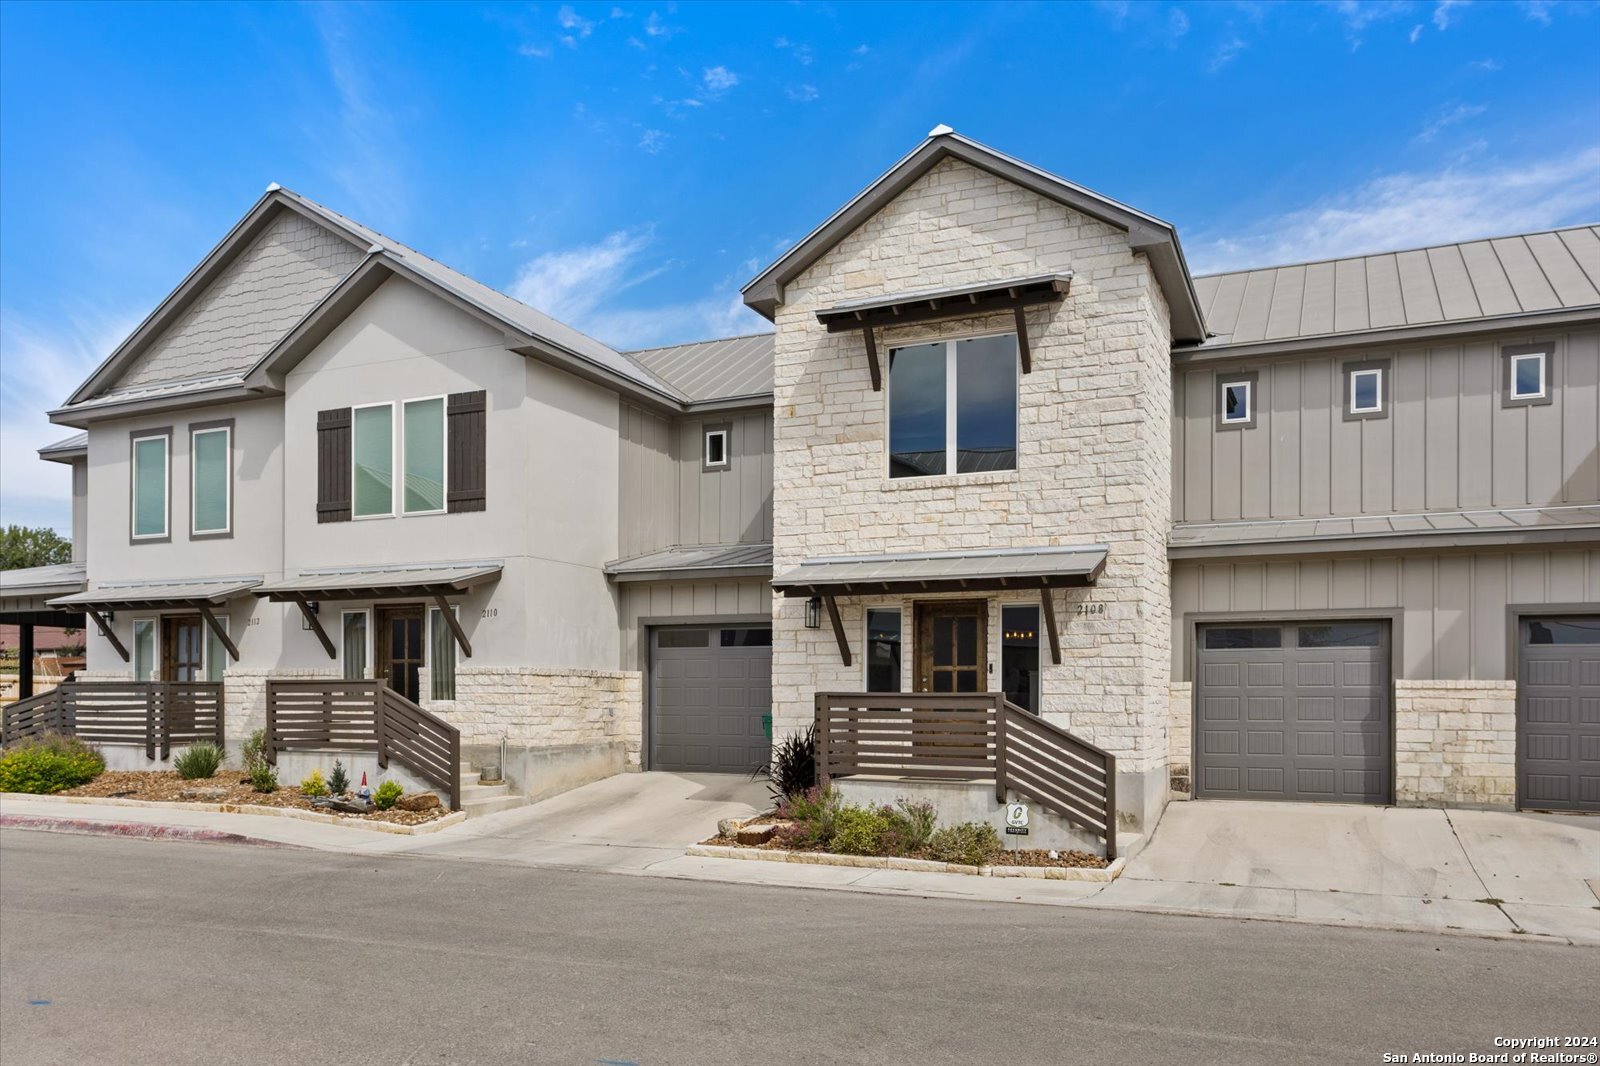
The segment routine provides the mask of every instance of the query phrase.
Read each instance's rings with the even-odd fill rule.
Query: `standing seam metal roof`
[[[1208,326],[1215,335],[1204,347],[1351,333],[1407,326],[1452,323],[1499,316],[1600,306],[1600,226],[1579,227],[1196,277],[1195,283]]]
[[[774,386],[773,367],[775,333],[764,333],[632,351],[627,356],[682,392],[693,402],[771,394]]]

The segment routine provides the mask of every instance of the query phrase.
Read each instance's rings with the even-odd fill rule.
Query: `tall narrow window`
[[[345,680],[362,680],[368,678],[369,618],[367,611],[345,611],[342,616],[342,634],[341,641],[342,675]]]
[[[898,692],[902,690],[902,648],[901,629],[902,615],[899,609],[869,608],[866,612],[866,670],[867,692]]]
[[[457,647],[452,630],[437,607],[429,610],[430,626],[429,653],[428,665],[430,672],[430,699],[435,700],[454,700],[456,696],[456,659]]]
[[[441,512],[445,510],[446,488],[445,424],[445,402],[443,397],[408,401],[403,404],[404,426],[404,482],[403,507],[406,514]]]
[[[1008,702],[1038,714],[1040,706],[1040,607],[1032,605],[1004,605],[1001,612],[1002,630],[1002,687]]]
[[[133,624],[133,638],[132,661],[135,682],[154,680],[156,647],[156,624],[154,619],[136,619]]]
[[[231,530],[231,426],[196,428],[191,433],[191,512],[192,534],[199,536],[228,534]]]
[[[169,448],[170,432],[163,431],[159,433],[134,437],[132,441],[132,538],[137,539],[159,539],[168,537]]]
[[[220,682],[224,680],[224,675],[229,658],[227,650],[216,633],[207,624],[205,632],[204,669],[205,680],[209,682]],[[230,632],[229,616],[217,614],[216,619],[224,632]]]
[[[356,517],[388,516],[394,514],[393,483],[393,406],[385,404],[354,408],[352,441],[354,513]]]
[[[1015,334],[904,346],[889,352],[889,477],[896,478],[1015,469],[1017,422],[1017,347]]]

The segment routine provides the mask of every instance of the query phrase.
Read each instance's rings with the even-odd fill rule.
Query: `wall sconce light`
[[[317,616],[320,612],[320,601],[307,601],[304,606],[311,616]],[[312,627],[311,620],[304,612],[301,616],[301,627],[303,631],[311,631]]]
[[[812,596],[807,601],[805,607],[805,617],[804,624],[806,629],[820,629],[821,623],[821,614],[822,602],[820,597]]]
[[[102,616],[108,625],[114,623],[115,619],[115,612],[112,610],[107,610],[102,612]]]

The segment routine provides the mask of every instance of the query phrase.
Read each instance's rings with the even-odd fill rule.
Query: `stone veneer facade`
[[[1395,757],[1395,800],[1398,805],[1470,807],[1514,809],[1517,795],[1517,701],[1515,680],[1453,681],[1396,679],[1395,684],[1394,717]]]
[[[958,161],[947,160],[926,174],[786,286],[776,321],[774,483],[775,573],[817,556],[1105,543],[1110,546],[1107,566],[1096,587],[1056,592],[1063,661],[1056,667],[1043,655],[1042,710],[1045,718],[1113,752],[1119,759],[1119,803],[1126,826],[1153,825],[1167,794],[1170,602],[1165,540],[1170,524],[1170,334],[1166,304],[1146,258],[1130,250],[1126,233]],[[1064,271],[1074,274],[1066,300],[1028,311],[1033,370],[1020,378],[1017,470],[893,481],[887,477],[886,394],[872,391],[862,337],[857,333],[829,334],[814,318],[818,309],[854,298]],[[843,667],[831,628],[804,629],[804,600],[778,597],[774,603],[774,734],[779,737],[811,721],[816,690],[862,690],[862,667]],[[882,355],[899,342],[1015,330],[1009,314],[886,331],[878,339]],[[861,651],[863,601],[849,597],[839,603],[855,653]]]

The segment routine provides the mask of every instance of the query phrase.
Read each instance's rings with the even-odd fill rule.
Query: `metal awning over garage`
[[[130,653],[113,631],[101,612],[122,609],[151,610],[189,609],[198,612],[235,662],[239,659],[238,649],[226,631],[217,620],[212,609],[257,587],[263,581],[259,576],[206,579],[197,581],[170,581],[135,583],[105,584],[94,589],[50,600],[51,607],[83,610],[94,620],[102,635],[113,646],[124,661],[130,661]]]
[[[772,569],[772,547],[770,543],[751,543],[747,544],[677,547],[611,562],[605,565],[605,571],[615,582],[629,582],[770,576]]]
[[[499,579],[504,566],[499,560],[462,563],[438,563],[396,567],[348,567],[300,571],[295,577],[258,586],[253,594],[277,602],[295,602],[331,659],[337,658],[337,651],[310,603],[325,600],[433,599],[464,655],[471,658],[472,648],[454,612],[450,610],[446,598]]]
[[[815,597],[826,606],[845,665],[851,662],[848,644],[834,598],[841,595],[910,594],[945,592],[976,592],[1085,587],[1095,584],[1104,569],[1109,549],[1104,543],[1072,546],[998,549],[928,553],[830,557],[807,560],[773,579],[772,588],[788,597]],[[1060,664],[1059,636],[1052,597],[1044,595],[1041,601],[1054,664]]]

